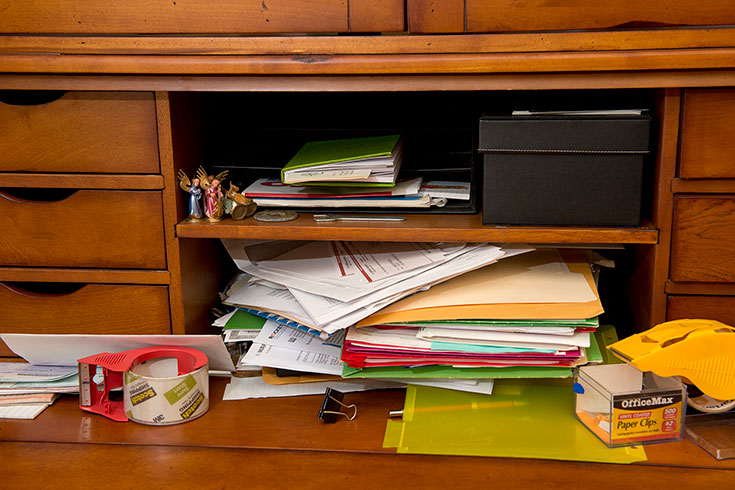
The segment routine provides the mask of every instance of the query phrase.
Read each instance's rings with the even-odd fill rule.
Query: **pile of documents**
[[[603,311],[590,266],[583,254],[568,252],[563,256],[557,249],[539,249],[457,277],[386,307],[351,327],[346,337],[343,358],[356,376],[362,371],[380,372],[380,368],[387,368],[384,374],[392,374],[394,366],[410,366],[415,369],[426,367],[426,375],[439,371],[444,367],[480,369],[458,371],[455,375],[475,377],[482,372],[490,377],[524,374],[533,377],[568,375],[570,367],[602,360],[593,335],[598,326],[598,317]]]
[[[0,418],[27,419],[34,419],[62,393],[78,393],[78,373],[76,367],[58,366],[43,366],[17,362],[2,362],[0,366]]]
[[[257,205],[263,207],[358,208],[372,207],[381,208],[427,208],[431,206],[440,206],[446,203],[446,197],[431,194],[423,187],[421,177],[408,180],[399,181],[392,187],[310,186],[291,184],[285,184],[276,179],[259,179],[244,190],[243,195],[254,200]],[[432,187],[431,191],[436,190],[436,194],[440,193],[439,189]]]
[[[498,246],[484,243],[288,242],[222,241],[242,273],[229,289],[224,303],[265,319],[248,352],[241,357],[238,368],[257,366],[334,376],[346,379],[371,379],[410,383],[437,383],[462,391],[488,392],[495,378],[569,377],[572,367],[602,360],[593,334],[603,311],[589,261],[583,252]]]
[[[342,185],[354,185],[393,186],[396,182],[402,159],[403,144],[400,134],[308,142],[291,158],[281,171],[281,182],[289,184],[315,184],[338,183]]]
[[[352,242],[348,241],[261,241],[223,240],[224,245],[238,267],[246,276],[238,281],[224,303],[273,320],[285,319],[295,326],[319,335],[325,338],[352,325],[400,299],[444,281],[514,255],[530,251],[528,247],[502,247],[485,243]]]

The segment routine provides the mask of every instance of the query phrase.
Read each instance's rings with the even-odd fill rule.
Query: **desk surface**
[[[118,423],[79,410],[76,397],[65,395],[33,421],[0,420],[0,475],[6,489],[28,484],[32,488],[58,488],[59,482],[72,480],[76,488],[114,480],[114,488],[132,488],[155,479],[154,488],[182,487],[223,488],[252,488],[322,488],[330,484],[344,488],[440,488],[452,484],[466,486],[502,481],[504,489],[524,488],[544,482],[546,488],[581,483],[601,489],[623,488],[633,482],[654,482],[658,485],[708,485],[712,488],[731,488],[735,477],[735,460],[718,461],[689,441],[647,446],[648,462],[629,465],[582,463],[544,460],[396,454],[381,447],[388,411],[403,407],[404,390],[348,394],[344,400],[358,404],[360,411],[356,420],[325,424],[316,417],[322,397],[314,396],[234,401],[221,401],[226,380],[212,377],[210,410],[205,416],[183,425],[152,427],[131,423]]]

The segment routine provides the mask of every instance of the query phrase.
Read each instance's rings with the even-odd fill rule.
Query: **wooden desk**
[[[92,333],[209,333],[209,311],[233,268],[218,241],[219,237],[308,239],[505,241],[533,243],[625,245],[628,260],[621,264],[628,304],[638,331],[674,318],[704,316],[735,325],[735,174],[732,156],[735,121],[735,5],[730,1],[654,0],[644,6],[615,0],[593,7],[586,0],[570,0],[561,8],[543,0],[522,3],[443,0],[335,1],[292,0],[258,5],[220,1],[206,3],[133,0],[122,7],[85,0],[26,0],[0,10],[0,274],[0,329],[15,332]],[[305,219],[276,225],[226,221],[214,225],[185,223],[186,197],[178,187],[176,174],[211,162],[204,135],[247,120],[257,129],[308,96],[342,94],[358,104],[370,94],[424,95],[424,108],[448,94],[461,94],[478,111],[517,95],[614,94],[644,97],[655,116],[654,153],[647,175],[641,227],[625,228],[483,227],[480,216],[416,216],[395,227],[316,226]],[[626,466],[547,461],[396,455],[380,448],[386,412],[402,406],[401,394],[354,395],[363,408],[357,420],[324,427],[315,417],[317,398],[219,403],[217,382],[209,415],[182,427],[154,428],[112,422],[78,412],[74,399],[61,400],[34,422],[0,422],[3,485],[53,487],[113,481],[121,486],[188,484],[192,474],[200,487],[376,487],[420,488],[498,484],[507,487],[593,485],[599,488],[624,488],[632,485],[732,487],[732,463],[718,463],[688,441],[650,447],[650,462]],[[256,101],[269,94],[280,110],[244,105],[233,116],[231,108],[246,94]],[[358,125],[347,103],[333,120]],[[431,119],[453,121],[458,112],[444,108]],[[420,127],[427,122],[427,110],[404,124]],[[76,190],[74,199],[58,197]],[[12,355],[0,344],[0,356]]]
[[[317,396],[231,401],[221,401],[225,379],[211,378],[211,409],[203,417],[183,425],[154,427],[131,423],[117,423],[79,410],[76,397],[65,396],[32,421],[0,421],[0,453],[3,463],[0,473],[5,488],[15,488],[28,483],[30,475],[38,474],[30,486],[37,488],[58,488],[61,482],[79,487],[107,482],[112,488],[134,488],[145,482],[157,488],[183,487],[220,488],[320,488],[333,483],[353,488],[423,488],[466,487],[502,483],[504,488],[567,488],[572,485],[603,489],[619,489],[631,484],[677,485],[683,488],[706,485],[716,488],[730,488],[735,477],[735,460],[718,461],[689,441],[647,446],[648,462],[624,465],[520,459],[395,454],[381,446],[389,410],[403,407],[403,390],[387,390],[346,395],[346,400],[359,406],[358,418],[327,425],[316,417],[322,398]]]

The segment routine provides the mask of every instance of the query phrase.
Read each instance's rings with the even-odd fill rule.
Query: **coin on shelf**
[[[259,221],[266,222],[283,222],[293,220],[299,216],[296,212],[287,210],[266,210],[264,211],[260,211],[254,214],[254,219]]]

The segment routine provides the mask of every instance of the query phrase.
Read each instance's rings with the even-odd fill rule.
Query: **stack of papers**
[[[338,183],[342,185],[358,185],[391,186],[395,185],[402,158],[402,141],[400,135],[379,136],[310,142],[305,144],[291,159],[281,171],[281,182],[288,184],[313,184]]]
[[[441,195],[434,195],[423,190],[421,177],[409,180],[399,181],[392,187],[377,187],[311,186],[291,184],[285,184],[275,179],[259,179],[244,190],[241,194],[252,199],[260,207],[300,207],[323,208],[401,207],[426,208],[434,205],[438,206],[444,204],[447,200]]]
[[[326,375],[335,380],[366,379],[433,386],[489,394],[496,378],[546,378],[569,377],[573,367],[602,360],[594,335],[602,308],[588,259],[578,252],[470,243],[307,242],[222,240],[226,248],[242,272],[226,291],[223,302],[261,318],[262,328],[236,366],[243,370],[255,367],[304,373],[310,376],[293,376],[294,383],[323,382]]]
[[[0,418],[27,419],[33,419],[55,400],[62,393],[78,393],[78,373],[76,367],[56,366],[40,366],[31,364],[12,362],[0,363]]]
[[[348,331],[342,357],[350,369],[344,375],[358,377],[375,372],[393,376],[402,376],[399,372],[385,370],[395,366],[426,367],[421,373],[429,377],[438,365],[453,368],[481,368],[490,376],[495,369],[499,377],[509,373],[497,369],[515,368],[514,374],[524,376],[523,368],[529,368],[528,373],[537,376],[541,370],[552,369],[545,374],[570,375],[572,366],[601,361],[601,355],[592,335],[598,326],[597,315],[603,313],[589,263],[574,254],[563,255],[555,249],[545,249],[513,257],[499,263],[457,277],[391,305],[363,320]],[[477,376],[465,369],[455,375]]]
[[[224,245],[238,267],[249,275],[239,281],[234,291],[223,302],[278,321],[285,319],[298,328],[306,329],[325,338],[352,325],[400,299],[456,276],[482,267],[509,256],[530,251],[527,247],[501,247],[489,244],[447,243],[397,243],[383,242],[315,241],[309,242],[287,241],[252,242],[240,240],[223,240]]]

